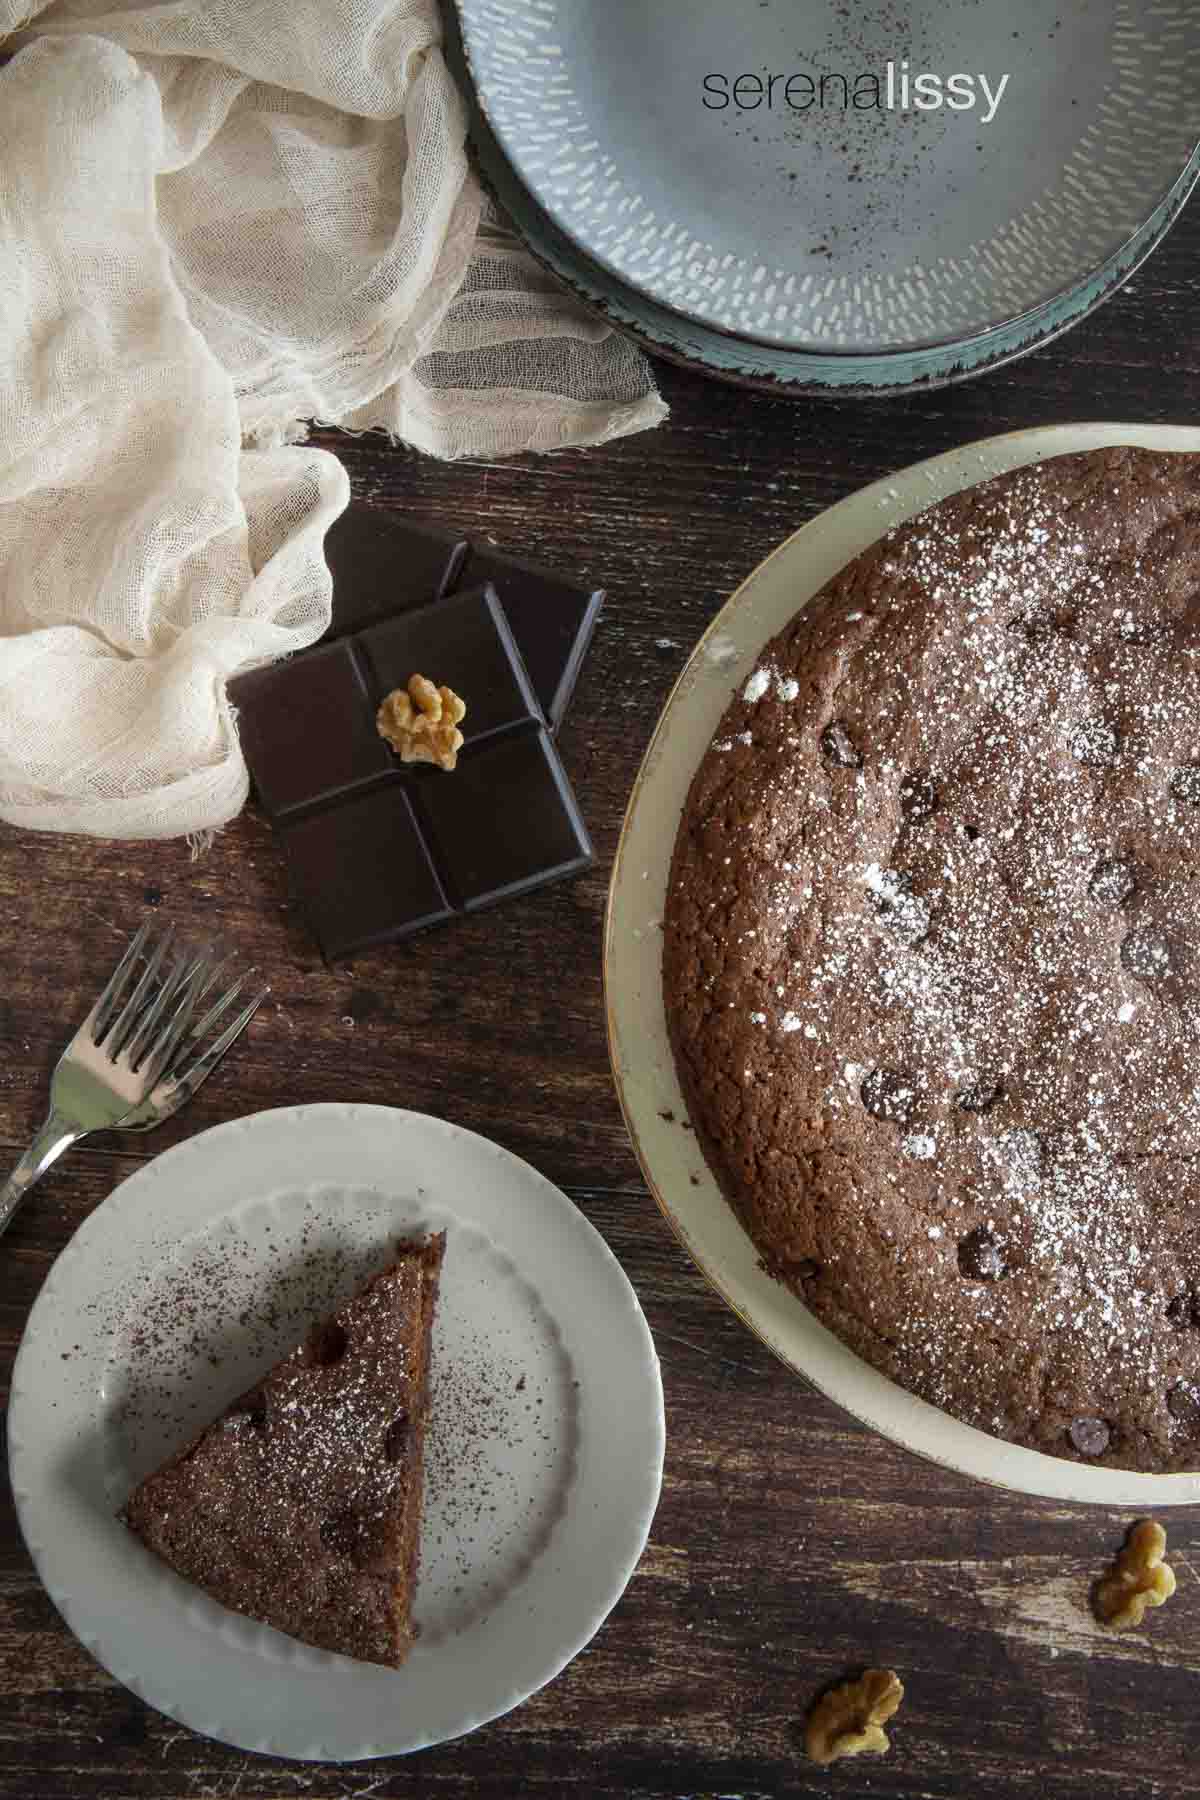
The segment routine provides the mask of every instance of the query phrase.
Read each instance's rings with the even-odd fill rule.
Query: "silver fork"
[[[237,977],[212,1001],[208,996],[230,976],[233,957],[219,958],[212,950],[186,951],[169,925],[152,946],[148,922],[136,932],[100,996],[60,1058],[52,1077],[50,1110],[44,1124],[0,1190],[0,1233],[7,1227],[26,1193],[69,1146],[96,1129],[149,1130],[178,1110],[195,1094],[250,1020],[270,989],[258,988],[206,1049],[201,1046],[239,997],[245,994],[253,970]]]

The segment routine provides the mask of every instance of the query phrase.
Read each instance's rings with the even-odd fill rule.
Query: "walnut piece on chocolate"
[[[904,1689],[896,1673],[890,1670],[868,1669],[859,1679],[840,1684],[822,1695],[813,1706],[806,1725],[805,1746],[809,1757],[823,1765],[843,1757],[864,1754],[886,1754],[890,1743],[882,1727],[896,1712],[903,1698]]]
[[[458,751],[465,741],[458,726],[466,714],[465,703],[451,688],[437,685],[420,674],[413,674],[404,688],[397,688],[387,695],[378,709],[376,721],[378,733],[393,747],[403,762],[429,762],[447,771],[455,769]]]
[[[1167,1538],[1164,1530],[1155,1520],[1142,1520],[1132,1527],[1110,1573],[1096,1585],[1095,1610],[1100,1621],[1114,1631],[1141,1625],[1147,1608],[1161,1606],[1176,1590],[1175,1572],[1163,1561]]]

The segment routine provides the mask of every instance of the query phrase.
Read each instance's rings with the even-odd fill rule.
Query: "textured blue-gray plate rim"
[[[495,136],[485,98],[472,120],[472,138],[481,172],[498,201],[509,211],[535,257],[615,326],[635,336],[648,350],[726,380],[796,395],[848,390],[863,394],[892,392],[961,380],[1024,353],[1060,333],[1113,293],[1164,235],[1200,176],[1200,150],[1196,150],[1144,222],[1072,287],[1004,323],[958,342],[867,354],[828,350],[813,351],[754,341],[684,316],[635,288],[583,252],[524,185]],[[447,8],[447,54],[457,73],[471,79],[456,21]],[[465,17],[475,0],[456,0]]]

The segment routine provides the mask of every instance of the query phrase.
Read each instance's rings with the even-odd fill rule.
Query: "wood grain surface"
[[[288,900],[280,854],[252,808],[195,861],[184,843],[125,845],[0,832],[0,1151],[12,1161],[42,1117],[51,1063],[133,925],[153,907],[192,928],[217,927],[256,958],[274,991],[235,1056],[184,1115],[136,1145],[99,1138],[71,1153],[35,1191],[1,1246],[0,1351],[6,1380],[27,1314],[52,1261],[82,1219],[140,1159],[215,1122],[274,1105],[341,1098],[426,1108],[493,1136],[564,1186],[613,1246],[640,1293],[662,1356],[668,1419],[667,1477],[649,1548],[621,1603],[595,1640],[557,1680],[514,1713],[465,1739],[410,1758],[346,1767],[292,1764],[233,1751],[174,1725],[114,1682],[66,1630],[33,1573],[6,1490],[0,1522],[0,1795],[6,1800],[225,1800],[562,1796],[661,1800],[830,1794],[896,1800],[1115,1800],[1193,1796],[1200,1678],[1200,1508],[1167,1516],[1179,1594],[1137,1633],[1107,1637],[1089,1618],[1088,1592],[1130,1523],[1126,1516],[1011,1497],[920,1462],[857,1426],[777,1364],[709,1291],[677,1247],[642,1185],[608,1077],[599,949],[606,879],[627,795],[662,701],[695,638],[734,585],[779,540],[820,509],[880,474],[976,437],[1037,424],[1093,418],[1194,423],[1200,406],[1200,341],[1195,298],[1200,212],[1195,205],[1132,286],[1056,345],[969,385],[888,402],[800,403],[731,391],[665,366],[658,372],[673,414],[662,430],[595,450],[506,463],[437,464],[374,437],[317,436],[345,460],[356,496],[420,520],[449,523],[608,586],[610,599],[560,743],[599,849],[591,876],[335,970],[325,968]],[[820,1687],[867,1662],[895,1666],[908,1688],[888,1758],[820,1771],[803,1758],[802,1717]]]

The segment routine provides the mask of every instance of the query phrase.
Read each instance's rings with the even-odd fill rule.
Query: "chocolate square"
[[[402,937],[452,916],[452,910],[416,820],[404,783],[398,778],[377,789],[281,826],[279,832],[294,888],[327,959],[335,959]]]
[[[604,601],[604,590],[589,590],[543,566],[514,558],[489,546],[473,545],[456,532],[412,523],[380,507],[353,501],[326,534],[325,552],[333,577],[333,619],[327,638],[337,638],[356,633],[381,620],[490,582],[496,589],[543,712],[552,729],[557,730],[571,698]]]
[[[394,768],[391,753],[375,729],[375,709],[351,645],[338,642],[241,677],[231,688],[242,746],[264,808],[276,817],[386,778]]]
[[[457,585],[491,583],[496,589],[544,713],[552,728],[557,730],[569,704],[603,604],[604,590],[589,591],[565,580],[540,565],[522,562],[491,550],[472,545],[456,577]]]
[[[493,740],[474,755],[461,755],[453,776],[421,783],[414,796],[434,854],[452,892],[465,911],[472,911],[587,868],[593,855],[588,835],[556,751],[546,730],[536,727]]]
[[[333,577],[333,619],[331,637],[355,632],[405,609],[424,606],[440,599],[455,587],[470,544],[459,534],[432,527],[418,527],[382,509],[356,501],[330,526],[325,539],[325,556]]]
[[[495,732],[538,717],[540,710],[508,623],[492,588],[484,588],[448,598],[369,629],[357,641],[367,659],[376,703],[393,690],[404,687],[415,672],[462,695],[468,709],[462,731],[472,744]]]

